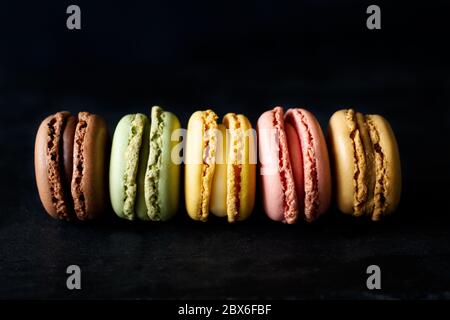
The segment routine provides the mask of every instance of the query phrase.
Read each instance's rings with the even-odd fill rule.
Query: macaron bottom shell
[[[146,218],[146,207],[143,195],[144,195],[145,164],[148,157],[148,136],[150,128],[147,116],[143,114],[133,114],[124,116],[117,125],[114,134],[111,152],[110,169],[110,195],[112,207],[115,212],[119,217],[130,220],[134,220],[138,217]]]

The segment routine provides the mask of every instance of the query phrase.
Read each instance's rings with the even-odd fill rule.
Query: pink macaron
[[[277,107],[272,110],[263,113],[258,120],[258,134],[261,180],[264,209],[266,213],[272,220],[284,222],[290,224],[295,223],[299,216],[309,222],[313,221],[329,208],[331,196],[331,185],[330,166],[326,142],[321,128],[317,120],[312,113],[303,109],[289,109],[284,116],[282,107]]]

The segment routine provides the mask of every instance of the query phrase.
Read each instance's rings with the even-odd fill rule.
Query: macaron
[[[172,139],[172,135],[180,126],[179,120],[173,113],[165,111],[156,105],[151,111],[151,121],[145,114],[130,114],[123,117],[117,125],[114,133],[111,151],[109,178],[110,182],[109,188],[112,207],[114,211],[119,217],[130,220],[165,221],[174,216],[178,208],[179,188],[179,164],[178,159],[172,159],[172,151],[180,142],[176,139]]]
[[[218,116],[211,110],[195,112],[190,118],[187,131],[185,167],[185,198],[187,211],[192,220],[207,221],[210,212],[219,217],[226,217],[230,223],[247,219],[253,210],[255,196],[256,164],[256,154],[255,133],[248,119],[243,115],[231,113],[225,115],[221,124],[217,124]]]
[[[380,220],[382,216],[387,215],[395,211],[400,201],[401,189],[401,170],[399,150],[393,130],[387,120],[379,115],[365,115],[352,109],[344,109],[334,113],[329,122],[328,130],[330,153],[332,158],[337,206],[344,213],[356,216],[370,216],[373,221]]]
[[[290,224],[295,223],[299,217],[309,222],[313,221],[328,210],[331,198],[331,179],[329,158],[325,139],[319,123],[312,113],[304,109],[289,109],[285,116],[282,107],[277,107],[272,110],[263,113],[258,120],[258,137],[262,196],[264,209],[270,219]]]
[[[40,125],[36,136],[35,147],[35,175],[40,199],[47,213],[54,218],[66,220],[88,220],[100,216],[105,210],[107,201],[106,183],[107,185],[106,165],[109,140],[106,122],[100,116],[81,111],[76,117],[67,112],[59,112],[46,118]]]

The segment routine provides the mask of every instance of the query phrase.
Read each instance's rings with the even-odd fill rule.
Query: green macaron
[[[179,186],[179,161],[172,159],[172,152],[180,142],[177,138],[172,140],[172,133],[181,127],[178,118],[173,114],[165,111],[159,107],[152,107],[150,125],[146,114],[133,114],[124,116],[119,122],[114,133],[112,145],[110,167],[110,196],[113,210],[119,217],[130,220],[141,219],[139,220],[165,221],[174,216],[178,208]]]

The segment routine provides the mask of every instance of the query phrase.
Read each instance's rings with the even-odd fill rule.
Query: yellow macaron
[[[254,131],[249,121],[245,116],[232,113],[225,115],[221,124],[217,124],[217,115],[211,110],[195,112],[191,117],[188,124],[186,147],[185,170],[185,192],[186,206],[189,216],[195,220],[206,221],[210,211],[215,215],[221,217],[227,216],[229,222],[233,222],[246,219],[251,213],[254,205],[256,172],[256,151]]]

